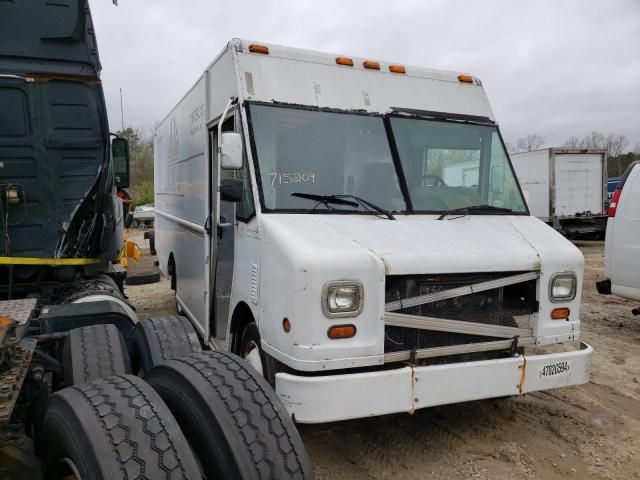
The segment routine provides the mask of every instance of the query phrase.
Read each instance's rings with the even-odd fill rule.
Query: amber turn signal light
[[[269,54],[269,50],[267,46],[259,44],[249,44],[249,51],[253,53],[268,54]]]
[[[349,66],[353,66],[353,61],[351,58],[345,57],[338,57],[336,58],[336,62],[338,65]]]
[[[462,74],[458,76],[458,78],[459,82],[466,83],[473,83],[473,78],[471,75],[463,74]]]
[[[356,332],[356,327],[353,325],[338,325],[329,328],[328,333],[328,338],[332,339],[351,338],[355,336]]]
[[[390,65],[389,67],[389,71],[393,73],[398,73],[405,74],[406,72],[406,70],[404,66],[400,65]]]
[[[380,66],[378,62],[368,60],[363,62],[363,67],[366,69],[380,70]]]
[[[551,311],[551,318],[555,320],[559,320],[566,319],[569,317],[570,313],[570,309],[568,308],[557,308]]]

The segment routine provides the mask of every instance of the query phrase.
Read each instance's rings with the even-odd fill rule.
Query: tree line
[[[629,164],[636,160],[640,160],[640,143],[636,143],[633,149],[628,149],[629,141],[627,136],[613,133],[607,135],[597,131],[593,131],[581,138],[574,136],[569,137],[561,146],[566,148],[585,149],[602,149],[606,151],[608,176],[611,177],[621,176]],[[515,153],[528,152],[544,148],[545,144],[545,138],[535,133],[518,139],[515,146],[507,142],[506,145],[509,153]]]
[[[117,132],[117,135],[127,139],[129,144],[130,158],[130,186],[129,190],[133,199],[134,206],[143,205],[143,204],[154,203],[154,171],[153,138],[150,136],[146,136],[144,130],[140,128],[132,128],[130,127]]]

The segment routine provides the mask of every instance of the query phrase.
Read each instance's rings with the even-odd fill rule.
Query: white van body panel
[[[482,274],[497,277],[532,271],[537,312],[526,315],[523,327],[530,329],[532,343],[538,346],[578,340],[583,266],[583,256],[576,247],[535,217],[527,215],[450,215],[439,221],[436,215],[396,214],[396,221],[369,214],[340,214],[270,213],[262,212],[245,101],[286,104],[386,115],[396,108],[474,116],[486,123],[494,118],[481,82],[461,83],[457,73],[406,66],[406,75],[389,72],[390,62],[380,62],[380,71],[364,69],[363,58],[353,57],[353,67],[336,66],[337,55],[268,45],[269,55],[249,53],[249,41],[233,40],[216,58],[184,98],[157,127],[155,136],[156,246],[161,271],[168,276],[171,259],[177,268],[177,300],[206,343],[231,350],[235,339],[232,327],[234,312],[248,308],[258,327],[264,352],[300,374],[277,374],[276,390],[292,413],[300,411],[304,422],[335,420],[406,410],[406,395],[413,379],[401,368],[394,376],[381,369],[359,378],[340,369],[363,367],[373,370],[385,364],[385,285],[393,276]],[[243,135],[249,180],[245,193],[253,197],[256,211],[242,222],[225,212],[225,222],[215,216],[218,199],[217,157],[214,140],[219,120],[232,97],[229,113],[236,119],[234,129]],[[490,388],[477,382],[466,382],[468,389],[457,393],[442,386],[442,394],[424,405],[504,395],[525,360],[515,340],[507,338],[514,351],[508,362],[489,360],[453,364],[446,370],[460,380],[481,371],[483,379],[496,374],[504,388]],[[363,286],[363,309],[354,318],[327,318],[322,307],[322,293],[327,282],[354,281]],[[319,389],[330,395],[345,383],[374,395],[380,388],[393,397],[384,409],[362,404],[356,394],[344,397],[345,410],[326,415],[311,404]],[[523,376],[516,394],[548,387],[581,383],[588,377],[589,349],[573,360],[570,353],[526,357],[544,363],[573,362],[573,372],[545,384],[531,380],[528,391],[523,385]],[[553,304],[549,298],[550,277],[559,272],[573,272],[578,280],[576,298]],[[223,319],[216,301],[220,267],[233,276],[227,292],[221,292],[230,306]],[[328,328],[344,323],[353,324],[358,331],[352,338],[328,339]],[[222,260],[218,234],[234,236],[230,255]],[[571,308],[569,319],[551,321],[551,310],[559,306]],[[322,372],[333,374],[304,377],[304,372]],[[288,334],[283,328],[285,317],[292,325]],[[435,370],[424,370],[441,380],[443,376]],[[232,210],[225,201],[223,211]],[[380,382],[380,376],[394,380]]]
[[[640,164],[637,164],[631,171],[625,183],[618,202],[616,215],[608,220],[605,248],[605,269],[607,277],[611,280],[611,293],[627,298],[640,301]]]
[[[284,103],[375,112],[387,112],[393,107],[402,107],[430,111],[441,111],[493,118],[493,114],[483,89],[478,84],[462,84],[457,79],[457,73],[432,70],[408,65],[406,76],[388,72],[388,63],[380,62],[381,70],[365,70],[362,65],[366,59],[353,57],[354,67],[337,66],[335,62],[336,55],[296,50],[295,58],[291,58],[291,50],[269,45],[269,56],[238,52],[238,67],[244,99],[269,102],[276,100]],[[248,74],[252,80],[247,81]]]

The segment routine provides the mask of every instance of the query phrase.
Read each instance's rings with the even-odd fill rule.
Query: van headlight
[[[552,276],[550,283],[550,299],[554,302],[569,301],[574,299],[576,295],[577,283],[577,279],[575,273],[571,272],[561,272],[563,273],[558,273]]]
[[[322,299],[322,306],[324,314],[329,318],[342,317],[354,317],[361,313],[363,306],[363,287],[361,283],[354,281],[336,281],[327,283],[323,288]]]

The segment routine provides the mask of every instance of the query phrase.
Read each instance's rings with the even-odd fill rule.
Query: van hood
[[[385,275],[441,273],[456,273],[542,270],[542,255],[547,260],[558,259],[568,268],[582,264],[582,256],[578,249],[554,230],[536,218],[529,216],[477,215],[438,220],[434,215],[397,215],[395,221],[367,215],[279,214],[262,215],[262,222],[267,238],[274,229],[285,234],[293,248],[296,243],[309,254],[322,256],[328,251],[337,254],[347,254],[353,250],[354,260],[362,254],[364,250],[376,257],[385,265]],[[560,265],[552,265],[555,270]]]

